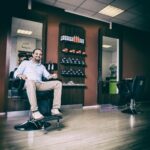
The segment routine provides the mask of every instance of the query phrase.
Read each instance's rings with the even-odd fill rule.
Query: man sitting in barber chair
[[[25,84],[24,87],[26,90],[30,105],[31,106],[32,118],[36,120],[40,120],[44,118],[44,117],[38,109],[36,93],[36,89],[37,91],[41,91],[54,90],[54,94],[53,103],[51,111],[51,115],[61,116],[63,114],[59,111],[61,104],[61,98],[62,88],[62,84],[61,82],[57,80],[45,81],[46,82],[42,81],[42,79],[43,77],[47,79],[47,80],[51,79],[55,79],[57,78],[57,74],[51,74],[46,70],[45,66],[41,64],[42,54],[42,50],[40,49],[34,49],[32,53],[32,59],[30,60],[26,60],[22,62],[14,73],[14,77],[17,78],[19,78],[25,80]]]

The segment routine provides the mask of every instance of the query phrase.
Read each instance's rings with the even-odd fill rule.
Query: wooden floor
[[[71,109],[73,110],[67,109],[63,110],[64,117],[62,121],[62,125],[61,130],[56,130],[58,129],[50,130],[46,135],[42,130],[34,131],[18,131],[13,128],[15,124],[24,122],[29,117],[11,117],[6,119],[4,118],[0,118],[0,150],[150,150],[150,112],[149,105],[143,106],[143,113],[135,115],[130,115],[115,111],[111,112],[102,112],[98,109],[89,110],[75,109]]]

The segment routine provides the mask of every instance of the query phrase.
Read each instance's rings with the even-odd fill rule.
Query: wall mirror
[[[105,81],[112,79],[116,79],[114,80],[119,81],[119,39],[106,36],[103,36],[102,39],[102,43],[103,41],[102,46],[102,80]]]
[[[103,32],[99,33],[99,47],[98,66],[98,103],[105,104],[110,104],[114,101],[116,101],[112,99],[117,97],[115,96],[119,93],[118,92],[117,84],[120,79],[120,40],[119,36],[114,35],[111,31],[107,32]]]
[[[12,111],[26,110],[29,109],[28,101],[24,99],[21,99],[20,101],[20,95],[16,92],[12,86],[12,84],[11,80],[13,80],[13,75],[14,71],[23,60],[28,60],[32,58],[32,51],[36,48],[40,48],[44,50],[43,53],[44,57],[43,58],[43,63],[45,60],[45,35],[46,30],[45,27],[45,22],[44,18],[42,22],[42,20],[39,16],[37,20],[36,19],[37,15],[34,19],[34,15],[32,15],[31,20],[28,14],[28,18],[14,17],[12,17],[11,30],[11,38],[10,36],[11,42],[11,46],[9,60],[9,72],[8,70],[9,75],[8,96],[8,101],[7,112]],[[39,20],[40,18],[40,22]]]
[[[38,48],[42,48],[42,32],[43,24],[39,22],[32,21],[24,19],[13,17],[12,19],[11,36],[11,43],[10,64],[9,71],[13,71],[24,59],[28,60],[29,59],[32,57],[32,53],[33,49]]]

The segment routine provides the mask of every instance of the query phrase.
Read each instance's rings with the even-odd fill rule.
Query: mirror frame
[[[97,103],[100,104],[101,104],[102,96],[103,92],[102,94],[102,83],[101,85],[102,79],[102,50],[103,36],[106,36],[111,38],[115,38],[119,39],[119,80],[123,79],[122,78],[122,34],[118,31],[115,29],[103,28],[99,28],[98,39],[98,77],[97,81],[98,79],[97,86]]]

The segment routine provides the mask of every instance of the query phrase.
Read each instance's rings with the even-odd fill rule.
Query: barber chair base
[[[43,129],[45,131],[49,131],[47,130],[51,127],[51,123],[48,122],[50,121],[58,121],[56,122],[57,124],[57,128],[60,128],[60,121],[62,118],[62,116],[47,116],[43,119],[39,120],[31,119],[23,123],[15,125],[14,128],[17,130],[22,131],[26,131],[39,130]]]
[[[136,110],[132,110],[129,108],[122,110],[121,112],[129,114],[137,114],[137,111]]]
[[[127,108],[121,109],[122,114],[123,113],[132,114],[139,114],[143,112],[142,110],[137,108],[132,109],[129,107],[125,107]]]
[[[138,108],[135,103],[135,100],[131,99],[131,101],[129,105],[127,103],[124,108],[124,109],[121,110],[121,112],[131,114],[138,114],[143,112],[139,109]]]

